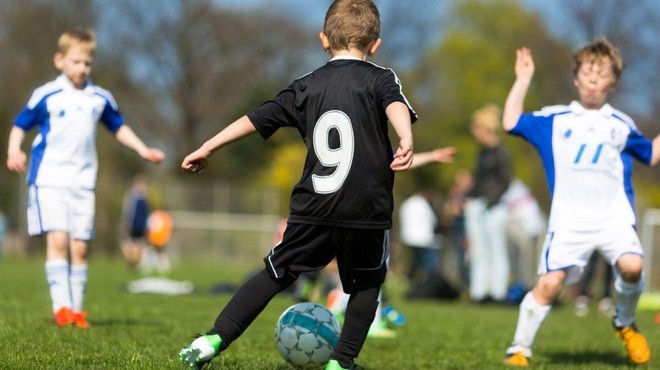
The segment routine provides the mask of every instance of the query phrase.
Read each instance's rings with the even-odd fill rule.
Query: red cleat
[[[90,323],[86,320],[87,312],[85,311],[82,311],[78,312],[74,312],[73,315],[73,322],[75,326],[79,328],[84,329],[90,328]]]
[[[54,313],[54,317],[56,325],[61,327],[70,325],[74,323],[74,314],[72,310],[70,308],[66,307],[61,307],[58,311]]]

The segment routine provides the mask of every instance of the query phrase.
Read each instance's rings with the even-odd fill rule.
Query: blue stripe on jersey
[[[543,163],[551,197],[553,196],[555,183],[555,174],[554,157],[552,143],[552,134],[554,123],[554,116],[569,113],[569,111],[563,111],[554,114],[544,115],[537,113],[528,113],[521,115],[516,125],[509,133],[515,135],[520,136],[531,143],[537,150]]]
[[[47,144],[47,136],[50,131],[50,117],[47,106],[47,99],[55,94],[63,91],[61,88],[48,94],[44,95],[36,105],[31,109],[27,107],[15,118],[15,125],[26,131],[38,124],[41,137],[40,143],[33,147],[30,159],[30,169],[27,178],[27,184],[34,184],[41,163],[44,155]]]
[[[27,184],[32,185],[35,183],[40,166],[43,159],[47,144],[47,136],[50,131],[51,127],[50,122],[50,118],[47,118],[39,127],[41,137],[41,141],[37,145],[32,148],[30,160],[29,172],[27,176]]]
[[[19,127],[25,131],[28,131],[37,125],[46,121],[49,114],[46,103],[47,99],[53,95],[63,91],[62,89],[58,89],[43,96],[35,106],[31,108],[27,106],[19,113],[15,119],[14,124],[15,126]]]
[[[105,101],[105,105],[102,113],[100,119],[104,124],[110,131],[115,132],[121,127],[123,123],[123,119],[119,112],[113,105],[108,98],[101,94],[97,93],[95,95],[102,97]]]
[[[623,184],[626,196],[629,202],[631,209],[635,215],[634,189],[632,183],[632,176],[633,166],[632,159],[631,155],[624,151],[623,151],[620,156],[623,166],[623,178],[624,184]]]

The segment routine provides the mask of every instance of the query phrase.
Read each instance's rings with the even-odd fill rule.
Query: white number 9
[[[331,175],[323,176],[313,174],[312,179],[314,190],[320,194],[327,194],[335,192],[340,189],[349,173],[352,163],[354,151],[354,135],[351,122],[348,116],[341,111],[333,110],[325,113],[320,117],[315,126],[313,134],[313,144],[316,155],[322,165],[329,167],[337,167]],[[338,148],[330,148],[329,138],[332,128],[338,131],[340,142]]]

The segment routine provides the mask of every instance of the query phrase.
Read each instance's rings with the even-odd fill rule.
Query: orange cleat
[[[617,337],[621,338],[632,362],[638,365],[646,364],[649,360],[651,356],[650,348],[645,338],[638,330],[634,323],[630,326],[624,327],[615,327]]]
[[[54,313],[54,317],[56,325],[62,327],[70,325],[74,323],[74,314],[72,310],[67,307],[63,307],[58,310],[58,311]]]
[[[82,329],[87,329],[91,327],[90,323],[86,320],[87,312],[85,311],[82,311],[78,312],[74,312],[73,315],[73,322],[75,326]]]

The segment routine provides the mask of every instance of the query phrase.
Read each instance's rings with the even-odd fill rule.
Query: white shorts
[[[619,257],[625,254],[635,254],[643,256],[643,251],[635,229],[631,225],[625,226],[615,226],[593,231],[568,231],[548,232],[544,242],[538,268],[538,274],[543,275],[549,272],[564,269],[567,273],[565,284],[569,285],[579,281],[583,270],[593,252],[598,251],[611,266],[615,264]]]
[[[68,233],[70,239],[83,240],[90,240],[94,237],[95,194],[93,190],[71,189],[29,186],[27,211],[28,221],[28,233],[33,236],[40,235],[52,231],[64,231]]]

